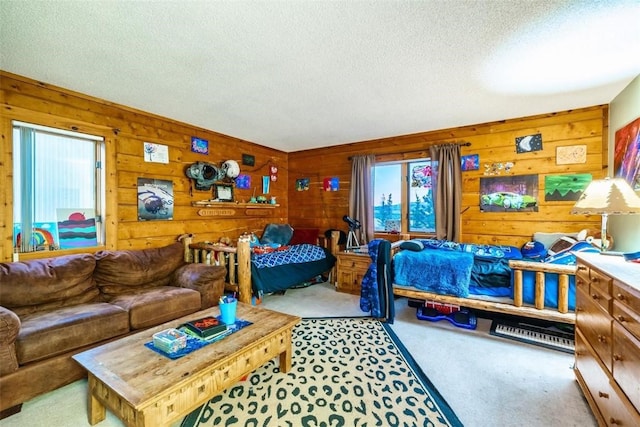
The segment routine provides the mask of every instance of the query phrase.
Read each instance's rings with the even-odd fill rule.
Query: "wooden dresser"
[[[336,291],[359,295],[361,292],[361,286],[362,280],[366,273],[371,262],[370,256],[366,253],[359,253],[343,251],[337,254]]]
[[[577,253],[578,265],[576,276],[576,313],[575,372],[577,380],[599,424],[603,426],[640,426],[640,265],[624,261],[623,257],[586,253]]]

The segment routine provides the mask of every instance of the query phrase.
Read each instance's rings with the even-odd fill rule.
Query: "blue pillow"
[[[416,251],[417,252],[421,251],[425,248],[424,247],[423,243],[418,240],[409,240],[401,243],[399,247],[404,250]]]
[[[261,239],[260,240],[262,244],[269,244],[273,243],[281,245],[287,245],[290,241],[293,235],[293,228],[288,224],[268,224],[266,226]]]
[[[542,243],[537,241],[531,241],[524,244],[521,250],[522,254],[525,258],[529,258],[534,259],[543,258],[547,255],[547,251]]]

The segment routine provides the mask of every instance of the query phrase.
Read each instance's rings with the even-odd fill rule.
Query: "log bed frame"
[[[247,303],[252,303],[251,264],[250,266],[251,253],[249,236],[242,236],[238,239],[236,247],[206,242],[192,242],[195,236],[191,234],[183,234],[177,239],[184,243],[184,258],[187,263],[215,264],[227,267],[228,275],[228,280],[225,284],[225,291],[236,293],[240,302]],[[337,243],[340,235],[340,231],[332,231],[330,239],[323,239],[319,237],[317,243],[321,246],[329,249],[332,254],[337,254],[339,247]],[[330,274],[331,278],[335,277],[335,265]],[[238,268],[228,268],[229,265],[236,265]]]
[[[575,313],[568,310],[569,276],[575,276],[577,266],[558,265],[516,260],[512,260],[508,263],[514,274],[514,300],[495,300],[457,297],[432,293],[415,288],[393,284],[393,295],[461,306],[485,311],[571,324],[575,324]],[[248,236],[239,238],[235,247],[205,242],[193,243],[194,234],[184,234],[178,238],[183,242],[185,250],[184,254],[186,262],[194,263],[215,264],[224,266],[237,264],[237,268],[228,268],[228,281],[225,285],[225,291],[237,293],[239,301],[246,303],[252,303],[251,269],[250,264],[251,250]],[[558,308],[544,307],[545,273],[558,273]],[[533,306],[523,304],[523,271],[535,271],[535,298]],[[330,239],[318,243],[335,255],[340,249],[337,243],[339,239],[339,231],[332,231]],[[336,277],[334,265],[330,276],[335,285]],[[217,256],[221,253],[228,254],[228,262],[225,256]]]
[[[558,265],[516,260],[510,260],[509,265],[513,272],[513,290],[514,298],[501,300],[483,299],[471,297],[458,297],[433,293],[425,291],[412,287],[393,284],[393,295],[410,298],[434,301],[439,303],[456,305],[485,311],[539,319],[549,321],[571,324],[575,324],[575,313],[568,310],[569,276],[575,276],[577,266]],[[558,308],[544,307],[545,283],[545,273],[558,273]],[[523,271],[535,271],[535,290],[534,305],[524,305],[523,300]]]

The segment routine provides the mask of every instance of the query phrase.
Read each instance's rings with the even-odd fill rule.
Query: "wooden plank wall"
[[[462,155],[479,154],[480,170],[463,172],[462,242],[509,244],[519,247],[531,238],[534,232],[574,232],[586,228],[600,228],[600,216],[576,216],[569,213],[574,202],[544,202],[544,176],[558,174],[589,173],[596,179],[606,177],[608,106],[594,106],[588,108],[482,124],[367,141],[298,152],[289,154],[289,220],[294,227],[314,227],[323,231],[330,228],[348,229],[342,218],[347,213],[351,163],[348,156],[373,153],[379,162],[428,156],[428,147],[437,143],[468,141],[472,146],[462,148]],[[513,170],[501,176],[539,174],[538,198],[540,205],[538,212],[499,213],[481,212],[479,208],[480,178],[484,176],[484,164],[514,162]],[[572,145],[587,145],[587,160],[585,164],[556,165],[556,147]],[[542,133],[543,151],[516,154],[515,137]],[[338,192],[322,192],[324,177],[339,177],[340,185]],[[310,178],[310,190],[296,191],[296,179]]]
[[[3,208],[0,214],[0,227],[2,239],[0,245],[0,260],[7,261],[12,259],[12,185],[11,120],[16,120],[103,136],[106,142],[107,199],[106,204],[106,247],[110,249],[157,247],[173,242],[182,233],[195,233],[197,241],[216,241],[223,236],[235,239],[244,231],[260,233],[268,222],[287,222],[287,153],[271,149],[249,142],[70,91],[9,73],[0,71],[0,130],[1,134],[0,161],[0,204]],[[195,191],[190,195],[189,182],[184,173],[186,167],[196,161],[206,161],[218,164],[229,159],[237,160],[241,167],[241,172],[251,176],[252,186],[257,186],[257,195],[261,194],[262,175],[267,175],[270,163],[279,166],[278,181],[271,184],[270,196],[276,196],[279,205],[269,217],[251,217],[227,218],[198,216],[197,209],[190,202],[212,198],[212,192]],[[138,177],[172,180],[174,192],[174,219],[170,221],[137,221],[137,181]],[[151,142],[169,146],[169,164],[147,163],[143,161],[143,142]],[[209,155],[196,154],[190,151],[191,135],[209,140]],[[255,155],[255,167],[241,166],[241,153]],[[235,189],[236,201],[249,200],[253,191]],[[20,259],[54,255],[50,253],[21,254]],[[68,251],[55,251],[57,255]]]

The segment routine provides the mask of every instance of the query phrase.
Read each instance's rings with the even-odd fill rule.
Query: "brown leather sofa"
[[[82,378],[87,374],[70,356],[137,331],[154,326],[215,305],[224,291],[225,267],[184,263],[184,244],[176,243],[165,247],[140,250],[106,251],[0,264],[0,414],[6,416],[19,411],[21,403]]]

